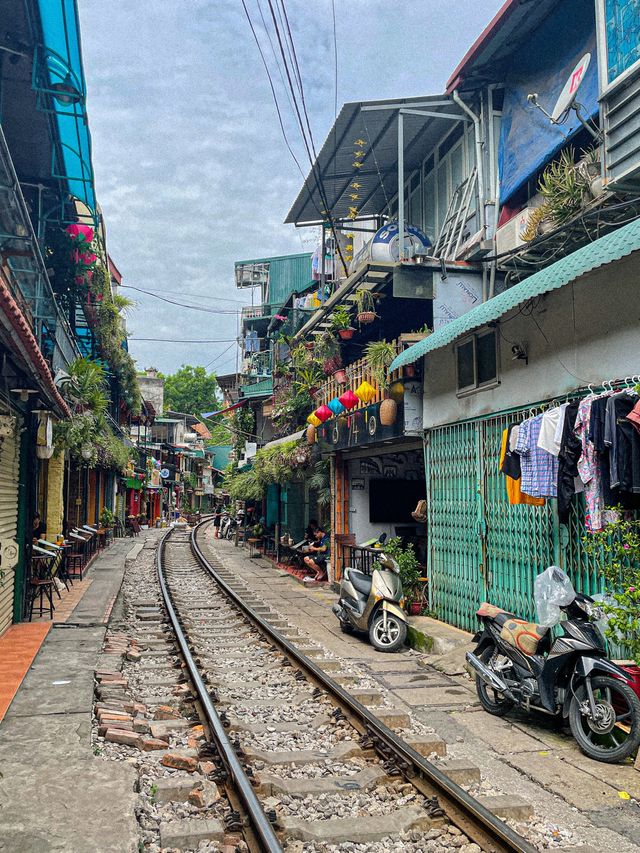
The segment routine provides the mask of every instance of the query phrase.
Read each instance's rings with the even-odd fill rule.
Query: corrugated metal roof
[[[243,398],[252,398],[271,395],[273,392],[273,386],[272,377],[264,379],[250,385],[243,385],[239,387]]]
[[[427,353],[443,347],[466,334],[489,323],[530,299],[560,288],[594,269],[623,258],[640,249],[640,219],[635,221],[581,248],[458,318],[400,354],[392,363],[389,369],[390,373],[405,365],[413,363]]]
[[[381,213],[397,190],[398,110],[422,110],[422,114],[412,113],[404,115],[404,167],[406,176],[421,165],[423,159],[454,124],[450,117],[460,121],[469,120],[451,98],[445,95],[428,96],[349,103],[344,104],[317,157],[313,169],[321,181],[329,212],[336,219],[348,218],[351,206],[356,206],[360,217]],[[307,178],[285,221],[289,223],[320,223],[326,218],[324,200],[319,192],[312,171]]]

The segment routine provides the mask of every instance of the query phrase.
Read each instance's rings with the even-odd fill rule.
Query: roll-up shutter
[[[12,430],[0,438],[0,571],[4,573],[0,579],[0,635],[12,623],[13,611],[15,568],[18,555],[17,532],[19,477],[18,443],[16,439],[17,430]]]

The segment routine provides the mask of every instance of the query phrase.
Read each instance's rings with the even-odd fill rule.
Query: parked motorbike
[[[607,658],[605,640],[596,622],[602,615],[601,608],[587,595],[574,593],[575,597],[567,604],[558,606],[568,617],[552,629],[535,623],[526,622],[494,605],[483,603],[477,613],[485,627],[473,637],[477,645],[473,653],[467,652],[466,659],[475,672],[477,693],[484,710],[500,717],[516,706],[528,712],[534,710],[569,720],[571,731],[581,750],[592,759],[608,763],[620,762],[636,752],[640,743],[640,701],[631,687],[628,673]]]
[[[380,652],[394,652],[404,644],[407,633],[407,618],[401,607],[403,599],[403,590],[397,562],[383,553],[376,559],[371,575],[351,567],[345,568],[340,584],[340,599],[332,608],[339,620],[342,631],[348,633],[355,631],[368,632],[370,643]]]

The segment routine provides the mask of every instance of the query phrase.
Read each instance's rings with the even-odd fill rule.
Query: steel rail
[[[489,853],[537,853],[536,848],[446,775],[435,765],[415,750],[329,676],[311,659],[306,656],[259,615],[235,592],[215,570],[204,555],[197,542],[197,532],[210,520],[203,520],[193,528],[190,538],[192,552],[204,570],[208,572],[225,594],[275,643],[318,681],[324,689],[361,721],[367,731],[383,743],[404,765],[409,767],[435,789],[435,793],[444,800],[447,818],[468,835],[470,825],[479,827],[484,835],[485,850]],[[488,840],[494,846],[486,846]]]
[[[163,567],[164,552],[172,530],[163,536],[158,548],[156,562],[158,577],[165,605],[191,680],[197,693],[217,748],[249,818],[251,826],[265,853],[283,853],[283,848],[269,820],[262,807],[227,735],[226,731],[214,706],[190,650],[164,576]]]

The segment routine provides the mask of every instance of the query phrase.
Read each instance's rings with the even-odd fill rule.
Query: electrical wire
[[[153,292],[129,285],[129,288],[141,293],[151,296],[164,302],[204,313],[220,315],[237,315],[241,313],[240,311],[233,309],[215,309],[202,306],[192,305],[165,298]]]
[[[170,339],[163,337],[161,339],[162,343],[190,343],[194,344],[225,343],[235,343],[237,339]],[[153,341],[157,342],[159,341],[158,337],[152,338],[133,337],[129,336],[128,341]]]
[[[235,339],[224,351],[214,358],[204,366],[205,370],[211,366],[215,363],[219,361],[236,343]]]
[[[235,299],[226,297],[220,297],[189,292],[184,295],[199,299],[204,299],[209,301],[230,302],[244,305],[246,304],[246,300]],[[175,290],[170,290],[158,289],[152,292],[153,294],[162,293],[175,294]],[[117,289],[121,288],[139,290],[141,289],[131,285],[119,284]],[[149,291],[140,291],[142,292],[149,293]]]

